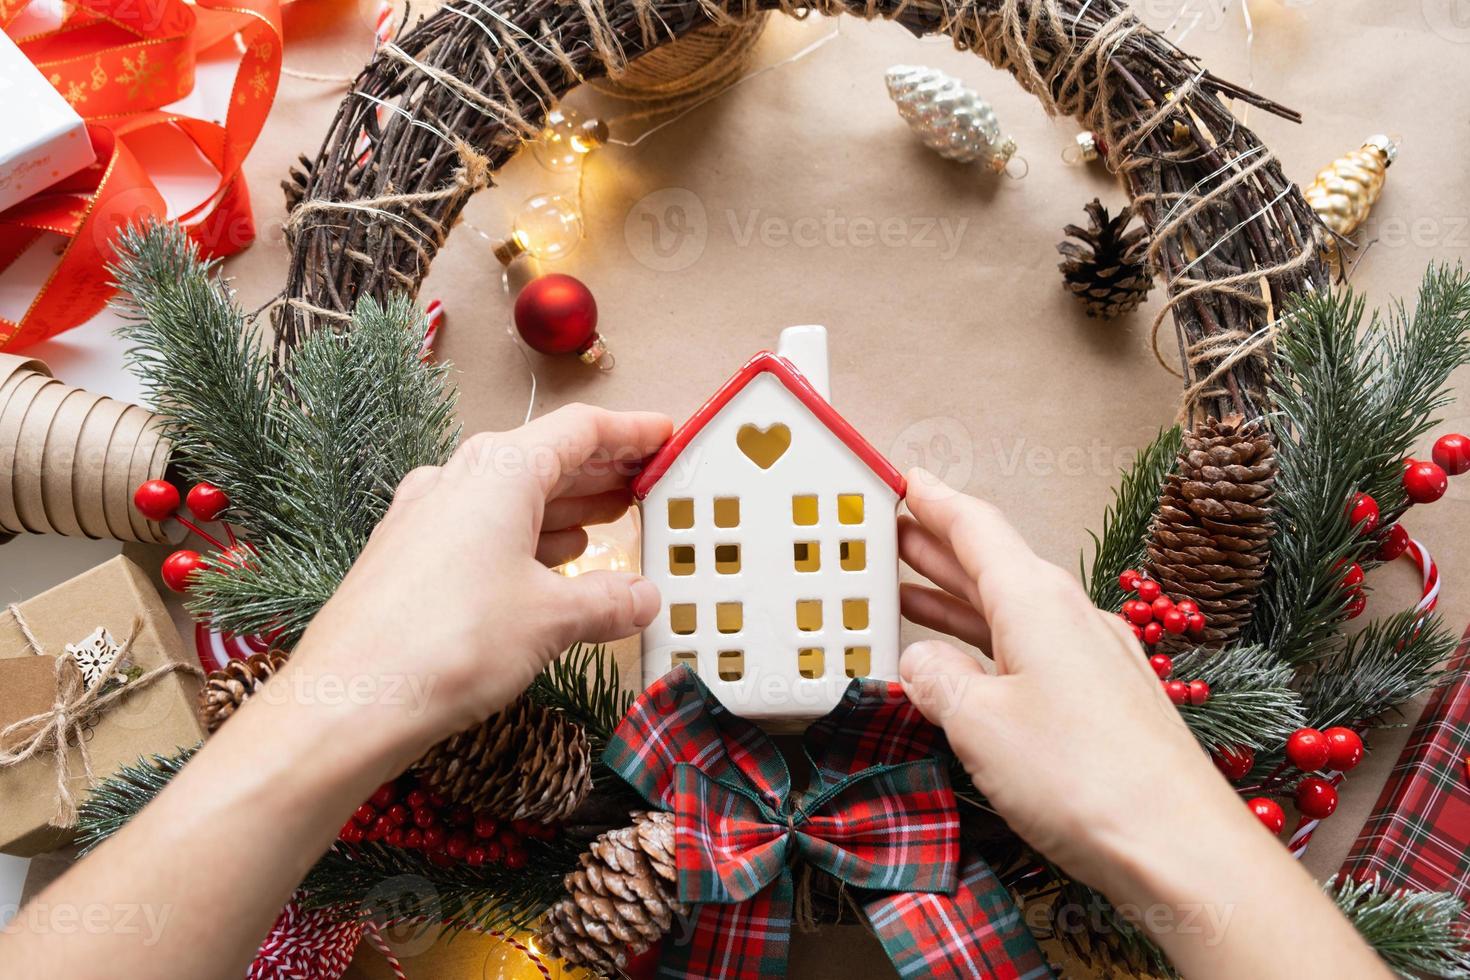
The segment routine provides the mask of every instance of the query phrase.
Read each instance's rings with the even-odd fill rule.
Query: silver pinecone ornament
[[[885,77],[888,90],[900,113],[924,144],[946,158],[966,163],[980,162],[996,173],[1003,172],[1016,149],[1015,140],[1003,135],[993,108],[974,91],[940,70],[924,66],[896,65],[888,70]]]

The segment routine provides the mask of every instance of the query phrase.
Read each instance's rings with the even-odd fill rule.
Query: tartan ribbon
[[[755,978],[785,975],[795,894],[792,866],[797,858],[864,892],[863,908],[888,955],[903,976],[1040,978],[1052,976],[1008,892],[981,861],[961,863],[959,820],[946,769],[947,746],[941,733],[926,722],[895,684],[865,678],[852,681],[837,707],[808,730],[803,745],[811,776],[807,790],[794,793],[787,763],[764,731],[728,711],[689,667],[680,666],[650,687],[633,705],[608,744],[604,760],[652,804],[676,814],[677,897],[695,907],[690,940],[668,945],[658,976],[690,978]]]

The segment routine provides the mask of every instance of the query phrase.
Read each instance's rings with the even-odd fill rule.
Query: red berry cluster
[[[1195,637],[1202,636],[1207,621],[1194,601],[1186,599],[1176,601],[1163,593],[1160,584],[1155,580],[1147,578],[1136,570],[1128,569],[1120,574],[1119,584],[1125,591],[1135,593],[1137,598],[1125,601],[1120,614],[1132,627],[1139,641],[1151,646],[1159,642],[1165,633],[1178,635],[1187,633]]]
[[[390,846],[422,851],[431,863],[444,868],[459,861],[472,867],[499,864],[511,869],[525,868],[529,861],[527,840],[553,840],[557,832],[555,826],[528,821],[503,821],[464,805],[450,805],[441,795],[423,790],[412,777],[406,776],[382,786],[353,815],[338,834],[343,843],[381,842]]]
[[[1346,772],[1359,764],[1365,752],[1361,737],[1349,728],[1337,726],[1321,731],[1310,728],[1297,729],[1287,740],[1285,751],[1288,762],[1306,774],[1328,771]],[[1333,815],[1338,805],[1338,791],[1329,780],[1318,775],[1308,775],[1297,784],[1294,796],[1297,809],[1306,818],[1321,820]],[[1261,797],[1248,801],[1247,805],[1272,833],[1279,833],[1285,826],[1285,815],[1279,804],[1269,798]],[[1216,763],[1231,779],[1243,778],[1253,765],[1254,755],[1248,748],[1215,755]]]
[[[220,551],[220,563],[227,567],[242,565],[248,558],[248,545],[241,545],[227,523],[221,522],[228,544],[217,539],[181,513],[181,506],[185,506],[199,523],[215,522],[230,506],[230,498],[223,490],[205,481],[194,485],[183,500],[177,487],[165,480],[150,480],[140,485],[134,492],[134,506],[147,520],[158,523],[174,518]],[[180,549],[169,555],[162,564],[161,575],[166,585],[175,592],[185,592],[193,575],[209,563],[199,552],[189,549]]]

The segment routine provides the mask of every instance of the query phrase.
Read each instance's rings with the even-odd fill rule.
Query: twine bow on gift
[[[797,858],[862,892],[862,909],[901,976],[997,978],[1040,978],[1052,975],[1008,893],[982,861],[961,863],[958,814],[948,778],[944,737],[903,696],[897,685],[869,679],[853,680],[836,709],[810,728],[803,743],[811,771],[809,788],[796,794],[784,759],[765,733],[725,709],[693,671],[681,666],[650,687],[635,703],[611,738],[604,760],[656,807],[675,812],[678,899],[696,906],[691,937],[665,948],[660,977],[752,978],[784,976],[796,897],[791,864]]]
[[[111,683],[122,678],[127,666],[128,654],[142,627],[142,621],[135,618],[115,657],[88,684],[67,650],[54,657],[57,685],[53,705],[43,712],[12,722],[0,731],[0,769],[12,767],[48,752],[52,753],[57,787],[57,810],[50,823],[56,827],[70,827],[76,822],[77,804],[70,787],[72,776],[69,747],[76,746],[88,784],[96,782],[86,741],[87,730],[94,719],[127,695],[179,670],[203,677],[201,668],[172,660],[130,678],[122,685]],[[31,650],[35,655],[47,655],[17,607],[13,604],[7,607]]]

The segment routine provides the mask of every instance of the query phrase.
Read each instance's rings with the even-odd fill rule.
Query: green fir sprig
[[[1406,506],[1400,478],[1400,461],[1436,420],[1433,414],[1451,398],[1447,383],[1452,370],[1470,361],[1470,277],[1462,267],[1429,269],[1412,315],[1400,304],[1385,318],[1375,315],[1364,325],[1365,303],[1350,291],[1305,294],[1288,310],[1278,334],[1270,392],[1273,410],[1268,417],[1275,438],[1279,468],[1275,497],[1277,532],[1272,539],[1270,569],[1246,638],[1264,644],[1287,663],[1307,663],[1330,652],[1346,614],[1347,594],[1341,586],[1342,568],[1351,561],[1369,562],[1377,541],[1351,525],[1346,513],[1352,497],[1361,491],[1374,495],[1386,522],[1394,521]]]
[[[1319,729],[1341,725],[1353,727],[1370,725],[1387,711],[1451,679],[1441,667],[1456,646],[1455,636],[1436,615],[1425,616],[1410,610],[1372,622],[1314,663],[1301,684],[1307,725]]]
[[[1101,535],[1088,531],[1095,549],[1090,571],[1084,568],[1083,577],[1093,603],[1099,608],[1112,611],[1119,610],[1127,596],[1119,584],[1119,576],[1124,570],[1138,565],[1143,556],[1150,525],[1157,510],[1160,493],[1169,474],[1173,471],[1182,440],[1182,428],[1175,426],[1160,432],[1153,442],[1138,452],[1130,470],[1126,471],[1114,493],[1114,502],[1105,510]]]
[[[161,412],[180,461],[192,477],[216,483],[232,497],[229,519],[244,526],[252,548],[213,558],[191,583],[189,609],[222,628],[244,634],[277,630],[281,643],[292,644],[336,589],[386,511],[397,483],[415,467],[442,464],[453,451],[460,434],[454,418],[455,395],[445,368],[422,361],[423,314],[410,300],[397,296],[382,304],[363,299],[346,330],[321,328],[304,339],[281,370],[272,372],[260,331],[242,311],[214,264],[202,260],[195,245],[176,226],[152,224],[123,233],[114,270],[123,298],[129,358]]]
[[[1470,934],[1459,921],[1465,902],[1450,893],[1383,889],[1376,879],[1358,882],[1344,876],[1325,886],[1328,893],[1357,930],[1390,968],[1404,978],[1431,977],[1464,980],[1470,977]]]
[[[1199,742],[1209,750],[1244,746],[1256,750],[1282,745],[1290,734],[1305,723],[1301,697],[1291,686],[1295,671],[1267,649],[1257,645],[1240,645],[1217,651],[1195,650],[1174,659],[1174,677],[1203,681],[1210,686],[1210,696],[1204,704],[1180,706],[1181,715]]]

